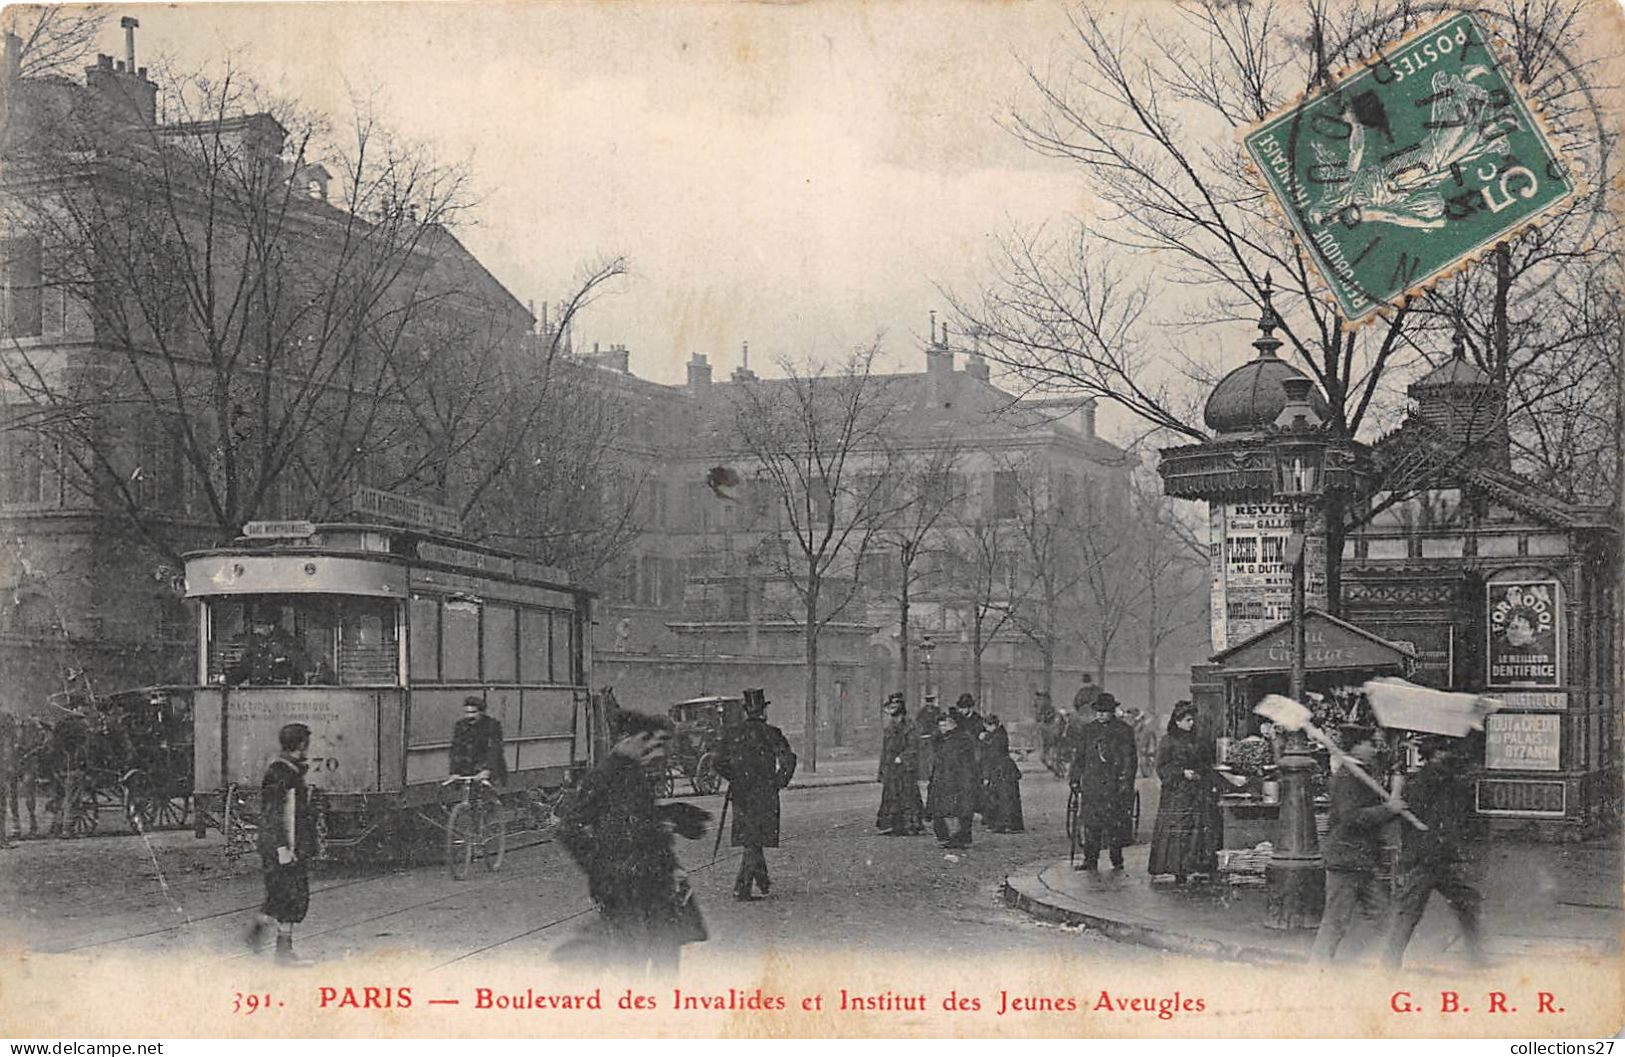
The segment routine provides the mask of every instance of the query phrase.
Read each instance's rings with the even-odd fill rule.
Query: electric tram
[[[588,690],[591,673],[591,593],[570,583],[561,570],[425,528],[373,523],[250,522],[233,545],[186,555],[186,594],[199,603],[196,686],[193,690],[195,835],[202,837],[211,823],[225,832],[229,850],[247,848],[264,768],[278,752],[278,731],[286,723],[303,722],[313,731],[307,770],[327,850],[397,851],[417,824],[442,825],[457,790],[446,788],[451,736],[466,696],[480,694],[503,727],[508,779],[498,792],[505,807],[542,816],[598,753],[606,735],[603,706]]]

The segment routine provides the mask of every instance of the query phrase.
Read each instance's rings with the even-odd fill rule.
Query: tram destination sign
[[[461,534],[461,516],[452,508],[411,497],[363,486],[357,489],[352,499],[351,510],[356,515],[453,536]]]
[[[245,523],[242,528],[242,536],[250,538],[309,538],[315,534],[315,527],[313,523],[303,520],[282,520],[280,521],[257,521]]]

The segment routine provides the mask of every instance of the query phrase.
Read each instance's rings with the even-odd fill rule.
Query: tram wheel
[[[478,838],[476,818],[470,803],[459,803],[452,806],[446,825],[445,854],[446,863],[453,879],[460,881],[466,879],[473,857]]]

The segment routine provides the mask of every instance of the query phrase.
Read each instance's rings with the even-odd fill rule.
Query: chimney
[[[605,355],[606,362],[612,369],[624,374],[630,374],[629,361],[629,352],[625,344],[617,343],[612,345]]]
[[[120,26],[125,30],[126,58],[125,68],[132,73],[136,72],[135,30],[141,24],[135,17],[125,16],[120,19]]]
[[[705,354],[693,353],[687,367],[687,385],[692,388],[708,386],[712,383],[712,369]]]
[[[1096,436],[1096,400],[1091,397],[1080,404],[1077,414],[1077,422],[1079,430],[1084,436],[1091,437]]]
[[[22,43],[21,38],[14,33],[7,31],[4,35],[4,74],[7,85],[20,78]]]
[[[741,363],[734,371],[731,376],[732,382],[743,382],[754,381],[757,377],[750,369],[748,365],[749,344],[747,340],[742,343],[741,356]]]
[[[968,354],[964,370],[965,374],[987,384],[990,380],[990,368],[985,358],[979,354],[973,352]]]

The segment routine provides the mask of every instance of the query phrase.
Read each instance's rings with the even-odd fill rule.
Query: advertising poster
[[[1498,581],[1487,586],[1488,684],[1493,687],[1555,687],[1561,685],[1562,593],[1557,581],[1510,582]]]

